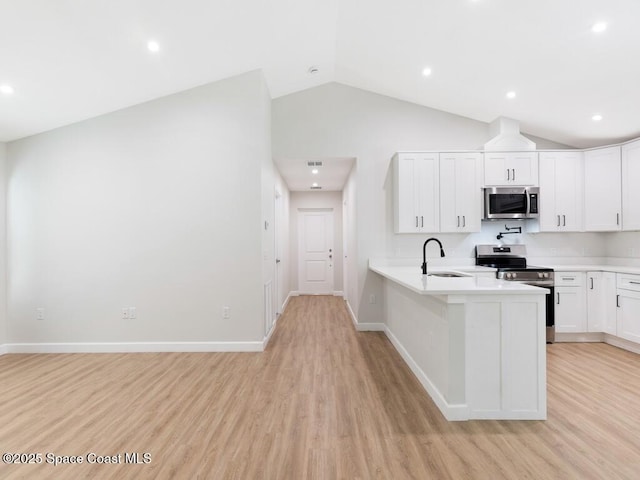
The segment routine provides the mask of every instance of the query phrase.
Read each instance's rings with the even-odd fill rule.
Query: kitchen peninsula
[[[443,414],[449,420],[495,419],[546,420],[546,372],[545,289],[518,283],[496,280],[490,269],[472,266],[457,268],[429,268],[429,276],[423,276],[419,267],[399,266],[392,261],[370,260],[369,269],[384,277],[384,321],[386,334]]]

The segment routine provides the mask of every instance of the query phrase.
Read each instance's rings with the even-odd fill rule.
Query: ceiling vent
[[[311,186],[310,189],[313,190],[320,190],[323,188],[320,186]]]
[[[308,161],[307,164],[310,167],[321,167],[323,164],[323,162],[321,161]]]
[[[493,137],[484,146],[484,150],[489,151],[528,151],[536,149],[536,144],[532,141],[520,134],[519,122],[515,120],[505,117],[499,117],[490,123],[490,133]]]

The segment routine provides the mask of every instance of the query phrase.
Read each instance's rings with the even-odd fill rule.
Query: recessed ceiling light
[[[308,72],[309,74],[314,75],[318,73],[319,73],[319,67],[315,66],[311,66],[310,68],[309,66]]]
[[[516,92],[514,91],[511,91],[507,92],[506,96],[508,99],[512,99],[516,98]]]
[[[0,92],[5,95],[10,95],[14,93],[14,89],[9,85],[4,84],[6,85],[0,85]]]
[[[313,184],[312,182],[312,187],[318,187],[318,183],[314,182]]]
[[[607,23],[605,22],[596,22],[592,27],[592,32],[597,33],[599,33],[604,32],[607,28]]]
[[[426,77],[430,76],[432,73],[432,69],[428,67],[425,67],[422,71],[422,75]]]
[[[160,48],[159,44],[155,41],[152,40],[147,43],[147,47],[149,51],[154,52],[154,53],[159,51],[160,49]]]
[[[596,122],[601,121],[603,118],[603,116],[599,114],[595,114],[592,116],[592,120]]]
[[[316,168],[312,169],[311,173],[314,174],[318,174],[318,169],[314,169]]]

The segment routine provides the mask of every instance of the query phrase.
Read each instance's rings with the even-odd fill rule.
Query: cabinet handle
[[[510,178],[510,172],[508,168],[507,170],[507,179],[509,182]]]
[[[463,227],[466,227],[466,216],[463,215]]]
[[[639,285],[640,285],[640,282],[633,281],[629,281],[630,284]]]
[[[424,218],[425,217],[421,216],[421,227],[424,227]]]
[[[616,215],[616,224],[619,225],[620,225],[620,215],[618,212]]]
[[[616,295],[616,307],[620,308],[618,307],[620,307],[619,298],[620,300],[620,295]]]
[[[562,280],[569,281],[574,281],[575,279],[575,277],[562,277]]]
[[[457,227],[460,227],[460,216],[457,216]]]
[[[416,225],[415,225],[417,229],[419,227],[418,218],[418,216],[416,216]]]
[[[557,215],[557,225],[559,228],[560,224],[561,226],[560,215]]]
[[[516,176],[515,169],[512,169],[512,180],[514,181],[516,180]]]
[[[566,226],[566,216],[564,215],[562,215],[563,219],[563,226]]]
[[[560,294],[558,291],[557,296],[557,303],[559,306],[560,302]]]
[[[594,288],[594,280],[592,276],[590,279],[590,289],[593,290]]]

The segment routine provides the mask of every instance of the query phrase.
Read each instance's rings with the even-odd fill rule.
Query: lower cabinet
[[[586,282],[587,310],[587,332],[604,332],[612,335],[616,335],[617,329],[617,323],[616,319],[617,315],[615,300],[616,296],[616,274],[611,272],[587,272]]]
[[[640,343],[640,275],[617,274],[617,293],[616,298],[617,314],[616,318],[617,322],[617,336],[633,342]]]
[[[587,307],[585,284],[586,274],[583,272],[557,272],[555,276],[555,329],[557,333],[581,333],[587,331],[587,319],[586,315]]]

